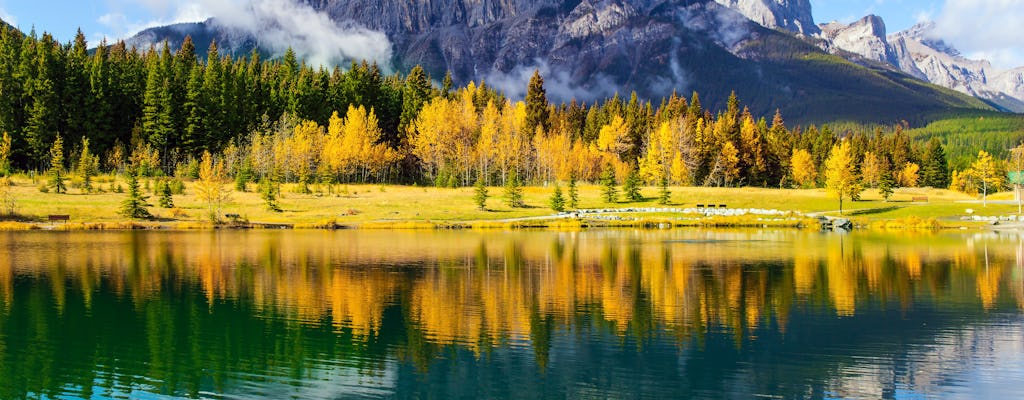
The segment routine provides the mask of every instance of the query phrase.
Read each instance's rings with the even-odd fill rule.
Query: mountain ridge
[[[846,120],[893,122],[958,108],[987,109],[984,103],[941,88],[914,82],[911,76],[875,65],[848,63],[811,44],[819,28],[812,23],[807,0],[786,1],[748,0],[740,1],[568,0],[517,0],[495,1],[445,0],[415,5],[396,0],[308,1],[310,8],[326,14],[340,25],[351,25],[386,36],[392,57],[382,61],[401,71],[422,64],[435,79],[449,70],[455,81],[484,80],[515,97],[522,94],[528,74],[537,68],[544,73],[550,96],[558,102],[574,98],[590,101],[636,90],[641,97],[655,100],[675,92],[698,91],[711,106],[722,106],[731,91],[736,91],[758,115],[769,115],[780,109],[793,120],[808,122]],[[231,21],[212,19],[198,25],[156,28],[142,32],[128,41],[141,49],[169,38],[172,46],[190,29],[239,55],[261,47],[261,35],[233,30]],[[765,12],[745,14],[722,3],[743,9],[759,9]],[[767,27],[754,22],[749,15],[762,15]]]

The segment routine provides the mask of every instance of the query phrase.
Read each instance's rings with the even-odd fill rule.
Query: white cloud
[[[496,71],[489,72],[484,78],[484,82],[489,86],[496,88],[512,99],[521,100],[525,98],[528,83],[536,69],[544,79],[544,85],[548,98],[555,102],[567,102],[573,99],[588,101],[600,98],[607,98],[614,94],[618,86],[607,77],[599,74],[595,77],[593,82],[582,84],[575,81],[570,75],[568,71],[553,69],[545,60],[534,60],[533,65],[525,65],[517,67],[507,73]]]
[[[391,43],[384,33],[369,30],[351,23],[339,23],[333,20],[325,13],[320,13],[299,0],[136,0],[134,4],[144,6],[150,13],[161,17],[148,21],[130,21],[121,14],[113,12],[100,18],[100,22],[112,29],[117,38],[126,38],[146,28],[184,22],[200,22],[212,17],[222,26],[257,37],[261,46],[280,55],[289,47],[312,64],[332,65],[349,60],[366,60],[375,61],[385,69],[389,68],[392,51]]]
[[[951,43],[969,57],[989,59],[998,68],[1009,68],[1024,65],[1024,49],[1021,39],[1024,34],[1024,0],[946,0],[936,18],[936,32],[937,36]]]
[[[16,18],[5,10],[6,9],[0,8],[0,19],[12,26],[18,26]]]
[[[204,10],[225,26],[248,33],[256,34],[261,45],[279,53],[290,47],[313,64],[330,65],[347,60],[374,60],[386,68],[390,65],[392,50],[391,43],[384,33],[370,30],[352,23],[339,23],[333,20],[325,13],[318,12],[311,7],[295,0],[259,0],[239,1],[203,0],[200,4]]]

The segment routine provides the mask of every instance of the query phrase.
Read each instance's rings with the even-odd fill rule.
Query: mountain
[[[905,31],[887,35],[884,23],[880,17],[870,15],[850,24],[835,22],[820,25],[821,37],[825,39],[822,48],[832,53],[845,51],[868,60],[886,63],[903,72],[923,80],[973,96],[983,99],[1003,110],[1020,113],[1024,111],[1024,68],[1002,71],[994,68],[988,61],[967,59],[936,35],[934,23],[921,23]]]
[[[809,0],[714,0],[719,4],[739,12],[752,21],[768,28],[778,28],[801,34],[819,34],[819,29],[814,23]]]
[[[222,53],[246,54],[255,47],[268,54],[282,54],[280,39],[286,29],[305,29],[288,37],[300,44],[298,54],[320,54],[335,47],[346,48],[340,57],[319,57],[331,63],[344,62],[345,54],[387,55],[378,61],[400,71],[422,64],[435,79],[450,71],[456,83],[482,79],[513,97],[522,97],[528,78],[534,69],[542,70],[550,98],[560,102],[575,98],[588,101],[636,91],[640,97],[657,100],[676,91],[684,95],[696,89],[705,105],[721,108],[732,90],[758,115],[771,115],[778,108],[791,122],[824,122],[838,120],[874,122],[915,121],[954,109],[991,109],[980,100],[920,81],[883,63],[853,63],[815,46],[820,30],[812,21],[808,0],[439,0],[428,2],[393,0],[305,0],[303,7],[330,18],[330,25],[316,31],[291,24],[278,13],[263,11],[248,19],[235,15],[206,21],[149,29],[128,40],[141,49],[167,40],[174,47],[186,35],[192,35],[198,48],[215,39]],[[326,30],[334,40],[310,40],[317,32]],[[375,46],[385,48],[371,51],[365,48]]]

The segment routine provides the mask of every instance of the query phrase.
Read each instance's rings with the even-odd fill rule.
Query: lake
[[[523,231],[372,231],[0,232],[0,398],[525,398],[1007,398],[1024,396],[1024,234],[987,232],[909,233],[827,233],[793,230],[591,230],[579,232]]]

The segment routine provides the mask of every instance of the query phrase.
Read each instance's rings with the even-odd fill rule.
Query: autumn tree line
[[[723,111],[704,108],[696,92],[689,98],[673,95],[658,104],[617,96],[594,103],[550,104],[541,75],[534,73],[523,101],[513,101],[483,82],[455,88],[448,75],[438,84],[418,66],[405,75],[383,73],[379,67],[365,62],[331,69],[303,64],[291,50],[278,59],[264,60],[256,51],[246,58],[221,55],[213,42],[202,59],[188,37],[177,51],[165,44],[144,49],[127,48],[124,42],[103,43],[90,53],[81,31],[72,43],[62,44],[50,36],[0,29],[0,159],[0,171],[102,171],[122,173],[131,165],[133,173],[197,178],[204,153],[244,190],[246,182],[298,182],[301,189],[340,183],[415,183],[441,186],[504,185],[511,181],[537,183],[638,179],[648,185],[819,187],[826,185],[826,162],[840,143],[848,144],[851,167],[859,187],[892,188],[902,186],[949,187],[952,182],[964,191],[979,186],[966,172],[950,173],[941,141],[914,142],[899,124],[890,129],[833,131],[828,126],[788,127],[778,112],[770,119],[750,114],[733,93]]]

